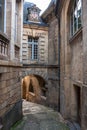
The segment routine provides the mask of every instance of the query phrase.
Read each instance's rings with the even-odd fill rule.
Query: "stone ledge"
[[[0,66],[4,66],[15,67],[22,67],[22,64],[21,63],[17,63],[12,61],[8,61],[0,60]]]
[[[23,64],[23,68],[26,68],[24,67],[29,68],[29,67],[32,68],[42,68],[40,67],[47,68],[59,68],[59,65],[54,65],[42,64]]]
[[[11,41],[10,40],[6,34],[0,31],[0,35],[6,39],[7,41]]]

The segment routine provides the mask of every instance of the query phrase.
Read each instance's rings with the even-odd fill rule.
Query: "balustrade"
[[[8,51],[9,41],[7,37],[1,33],[0,34],[0,59],[3,59],[4,57],[8,57],[8,53],[10,53]]]

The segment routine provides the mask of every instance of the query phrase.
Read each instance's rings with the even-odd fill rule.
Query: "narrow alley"
[[[22,120],[18,122],[10,129],[13,130],[69,130],[64,123],[64,121],[60,114],[59,113],[55,111],[50,108],[48,108],[44,106],[37,104],[33,103],[23,100],[23,115],[24,115]]]
[[[87,0],[0,0],[0,130],[87,130]]]

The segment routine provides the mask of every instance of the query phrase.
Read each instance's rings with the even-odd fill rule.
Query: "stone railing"
[[[6,36],[5,34],[4,36],[4,34],[0,32],[0,60],[7,60],[8,58],[9,52],[8,48],[9,44],[9,40]]]

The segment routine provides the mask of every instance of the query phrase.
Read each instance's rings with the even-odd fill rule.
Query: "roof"
[[[23,16],[23,24],[31,24],[43,26],[47,26],[47,24],[43,22],[40,16],[39,17],[39,22],[31,21],[27,20],[27,18],[28,10],[26,9],[31,8],[31,9],[34,8],[36,6],[36,10],[37,8],[40,13],[41,10],[33,3],[28,2],[24,2]]]
[[[46,23],[42,22],[38,22],[28,21],[24,21],[23,24],[35,25],[48,27],[48,25]]]
[[[51,1],[48,6],[46,10],[45,10],[41,16],[42,18],[47,16],[50,12],[51,11],[53,10],[56,5],[56,1],[58,0],[51,0]]]

